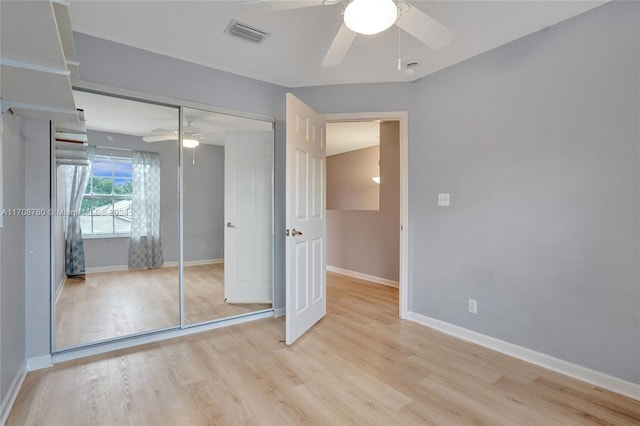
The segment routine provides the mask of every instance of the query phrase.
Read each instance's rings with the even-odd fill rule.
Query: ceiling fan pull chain
[[[402,71],[401,49],[401,30],[399,26],[398,28],[398,54],[397,69],[398,71]]]

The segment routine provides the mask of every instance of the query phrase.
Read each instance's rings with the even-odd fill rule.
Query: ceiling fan
[[[242,4],[246,11],[260,13],[277,12],[315,6],[330,6],[338,4],[344,5],[343,11],[344,21],[337,33],[322,62],[322,66],[328,67],[337,65],[341,63],[358,34],[370,35],[379,33],[395,25],[430,47],[434,49],[440,49],[450,44],[453,39],[453,32],[448,28],[430,16],[403,0],[267,0],[256,0]]]
[[[192,122],[195,121],[195,117],[190,115],[186,115],[184,120],[188,123],[183,128],[183,146],[189,148],[195,148],[200,144],[200,140],[211,140],[214,144],[220,137],[220,135],[212,134],[203,134],[200,129],[192,125]],[[167,129],[159,128],[153,130],[149,136],[144,136],[142,139],[146,142],[175,141],[179,139],[178,135],[178,131]]]

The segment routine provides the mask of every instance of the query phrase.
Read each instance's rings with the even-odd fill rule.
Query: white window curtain
[[[131,215],[131,230],[128,265],[129,269],[156,268],[163,265],[163,254],[160,235],[160,155],[156,153],[134,150],[132,156],[132,192]]]
[[[67,276],[85,275],[85,262],[82,235],[80,224],[80,213],[84,194],[90,177],[91,167],[95,154],[95,146],[89,146],[87,150],[89,165],[84,165],[66,166],[65,175],[65,186],[66,190],[65,199],[65,205],[66,215],[64,223],[65,225],[65,266]]]

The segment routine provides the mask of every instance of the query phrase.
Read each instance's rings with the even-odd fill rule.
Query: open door
[[[225,133],[225,230],[224,234],[225,278],[225,300],[229,303],[272,303],[272,213],[273,133],[269,131],[230,131]]]
[[[325,123],[322,117],[289,92],[286,96],[286,224],[287,228],[286,255],[286,344],[290,345],[326,314],[326,221],[325,210],[326,160]]]

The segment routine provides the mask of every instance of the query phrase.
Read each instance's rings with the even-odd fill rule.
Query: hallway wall
[[[399,147],[399,121],[389,121],[380,124],[380,163],[379,210],[327,210],[327,265],[397,282],[399,278],[400,172]]]

